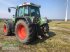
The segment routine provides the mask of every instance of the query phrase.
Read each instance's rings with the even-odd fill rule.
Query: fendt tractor
[[[39,36],[41,36],[41,37],[45,35],[49,32],[49,28],[47,20],[47,18],[43,19],[42,20],[43,16],[41,19],[40,12],[39,8],[41,7],[41,6],[31,3],[25,3],[16,7],[9,7],[8,10],[9,14],[10,13],[12,8],[16,10],[15,15],[12,16],[14,17],[10,20],[6,20],[4,26],[4,35],[12,35],[10,34],[14,33],[19,41],[23,43],[27,43],[35,40],[33,39]],[[45,13],[45,12],[44,11],[44,13]]]

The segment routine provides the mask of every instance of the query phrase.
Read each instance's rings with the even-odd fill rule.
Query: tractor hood
[[[48,22],[48,19],[43,17],[42,16],[40,22],[41,20],[41,25],[45,23],[48,23],[47,20]]]

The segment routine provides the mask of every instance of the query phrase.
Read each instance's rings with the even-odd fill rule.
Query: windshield
[[[39,8],[35,7],[31,7],[31,16],[35,16],[39,17],[40,15]]]

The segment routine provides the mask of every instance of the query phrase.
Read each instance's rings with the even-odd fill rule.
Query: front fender
[[[40,25],[42,25],[48,23],[47,21],[49,21],[47,19],[43,18],[42,17],[40,21]]]

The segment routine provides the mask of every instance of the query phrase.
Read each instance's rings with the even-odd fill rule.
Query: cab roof
[[[28,3],[26,2],[18,6],[25,6],[29,5],[30,6],[39,7],[40,8],[42,6],[38,5],[37,5],[33,3]]]

